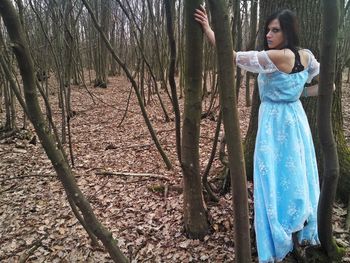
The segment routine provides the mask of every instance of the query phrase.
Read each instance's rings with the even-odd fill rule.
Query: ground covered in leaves
[[[176,155],[174,122],[166,122],[155,94],[147,104],[147,110],[160,142],[174,166],[173,170],[167,170],[150,136],[140,111],[135,94],[131,94],[130,104],[127,108],[130,85],[123,77],[111,77],[107,89],[87,87],[92,97],[84,87],[72,87],[72,105],[75,115],[71,120],[71,129],[74,160],[74,171],[79,185],[93,207],[94,211],[103,224],[112,232],[124,254],[128,256],[132,262],[232,262],[234,258],[233,224],[230,194],[223,196],[217,204],[209,203],[208,208],[211,218],[213,232],[202,241],[187,239],[184,233],[182,223],[182,213],[181,174]],[[33,144],[29,142],[35,136],[29,132],[23,131],[0,141],[0,262],[17,262],[28,257],[28,262],[111,262],[109,255],[100,248],[92,247],[86,233],[73,214],[67,201],[64,191],[39,143]],[[203,172],[208,161],[212,145],[216,122],[209,117],[202,120],[200,143],[201,165]],[[335,216],[334,227],[337,240],[345,246],[349,247],[349,234],[344,229],[346,210],[340,203],[335,208]],[[248,125],[250,108],[244,106],[244,93],[241,92],[239,106],[242,131],[244,135]],[[50,99],[59,128],[59,109],[57,105],[57,94],[51,94]],[[223,168],[217,157],[211,170],[211,176],[218,175]],[[172,119],[174,117],[166,94],[161,92]],[[349,249],[344,262],[350,262]],[[152,178],[148,174],[160,175]],[[125,111],[127,115],[122,122]],[[209,98],[205,107],[209,106]],[[169,190],[164,193],[163,188]]]

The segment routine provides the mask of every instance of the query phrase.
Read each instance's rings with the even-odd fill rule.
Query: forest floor
[[[234,253],[232,207],[230,194],[221,197],[219,203],[207,203],[212,225],[212,233],[205,237],[203,241],[187,239],[184,233],[182,222],[183,197],[177,186],[181,184],[181,172],[176,155],[174,122],[165,122],[161,108],[154,94],[147,106],[147,110],[160,142],[174,166],[173,170],[168,171],[151,139],[133,91],[126,117],[120,125],[126,106],[131,85],[123,77],[114,77],[109,79],[108,89],[88,88],[93,95],[93,100],[84,87],[72,87],[72,108],[76,114],[71,120],[71,129],[74,158],[74,171],[78,183],[100,220],[113,234],[123,252],[134,262],[234,262]],[[73,214],[67,201],[65,192],[39,142],[34,145],[28,142],[33,136],[24,136],[26,132],[22,132],[16,135],[0,141],[0,262],[17,262],[29,255],[28,262],[111,262],[109,255],[101,249],[92,248],[86,233]],[[211,151],[216,122],[206,117],[201,124],[200,147],[200,161],[203,172]],[[337,241],[348,248],[344,262],[350,262],[349,235],[344,229],[346,213],[344,205],[337,203],[334,208],[334,230]],[[242,89],[240,96],[239,110],[242,135],[246,133],[251,108],[244,106],[244,94]],[[103,172],[115,173],[119,172],[140,174],[145,173],[160,175],[167,179],[133,175],[103,175]],[[217,176],[223,170],[220,161],[216,157],[209,176]],[[56,93],[50,97],[57,124],[60,119]],[[346,111],[344,126],[349,139],[350,115]],[[350,97],[349,85],[344,90],[344,105],[349,105]],[[173,116],[166,94],[162,93],[168,112]],[[166,195],[160,190],[162,185],[169,189]],[[204,110],[208,105],[210,100],[206,100]],[[249,184],[250,192],[253,185]]]

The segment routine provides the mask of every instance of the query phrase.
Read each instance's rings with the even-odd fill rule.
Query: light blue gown
[[[299,242],[306,241],[312,244],[318,244],[317,225],[317,207],[319,196],[319,186],[317,166],[313,142],[307,118],[301,103],[299,99],[302,93],[305,83],[310,81],[319,71],[319,64],[309,50],[309,64],[305,70],[294,74],[289,74],[279,71],[269,58],[266,52],[249,51],[251,52],[237,52],[237,65],[252,72],[260,73],[258,77],[259,94],[261,101],[259,112],[259,119],[254,158],[254,193],[255,229],[259,262],[279,262],[293,249],[292,233],[300,231],[298,235]]]

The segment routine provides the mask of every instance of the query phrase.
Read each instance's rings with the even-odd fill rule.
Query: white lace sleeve
[[[242,52],[237,52],[236,55],[236,65],[243,69],[254,73],[271,73],[277,70],[276,66],[273,63],[270,59],[265,51],[246,51]]]
[[[319,74],[320,65],[318,61],[317,61],[315,57],[312,53],[311,51],[306,49],[305,52],[306,50],[309,54],[308,74],[308,76],[307,83],[311,83],[312,79]]]

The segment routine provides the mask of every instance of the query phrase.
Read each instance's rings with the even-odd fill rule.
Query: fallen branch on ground
[[[0,262],[2,262],[2,260],[12,258],[16,256],[25,250],[30,249],[28,252],[24,252],[20,257],[18,261],[19,262],[26,262],[26,261],[29,257],[38,247],[43,246],[42,241],[48,237],[48,234],[45,234],[43,237],[38,240],[34,240],[31,244],[27,245],[20,246],[9,254],[5,255],[7,254],[0,255]],[[23,261],[21,261],[21,259],[25,259],[25,260]],[[28,257],[25,256],[29,255],[28,256]]]
[[[114,176],[124,176],[143,177],[147,177],[159,179],[170,181],[170,179],[169,178],[162,175],[153,174],[147,173],[136,173],[118,172],[113,172],[103,171],[101,172],[96,172],[96,175]]]
[[[34,242],[27,247],[31,248],[26,252],[23,253],[20,257],[18,262],[21,263],[23,263],[27,261],[28,259],[35,251],[37,249],[41,246],[42,246],[42,241],[47,238],[48,235],[46,235],[39,240],[34,241]]]
[[[10,130],[12,131],[2,132],[0,134],[0,140],[6,139],[16,134],[17,130]]]
[[[31,177],[41,177],[43,178],[54,177],[58,176],[55,174],[49,174],[45,175],[41,174],[29,174],[31,175],[27,175],[11,177],[0,180],[0,183],[2,183],[6,181],[18,179],[21,179]]]
[[[1,191],[0,190],[0,194],[1,194],[10,190],[14,188],[15,188],[16,184],[14,184],[9,187]]]
[[[147,189],[153,192],[163,193],[165,198],[168,196],[169,191],[173,191],[179,193],[177,194],[181,194],[183,191],[183,187],[180,185],[176,185],[158,184],[155,184],[147,186]]]
[[[124,149],[137,148],[150,147],[155,144],[152,143],[150,144],[137,145],[123,146],[119,146],[112,144],[107,145],[107,148],[106,146],[105,150],[116,149]]]

